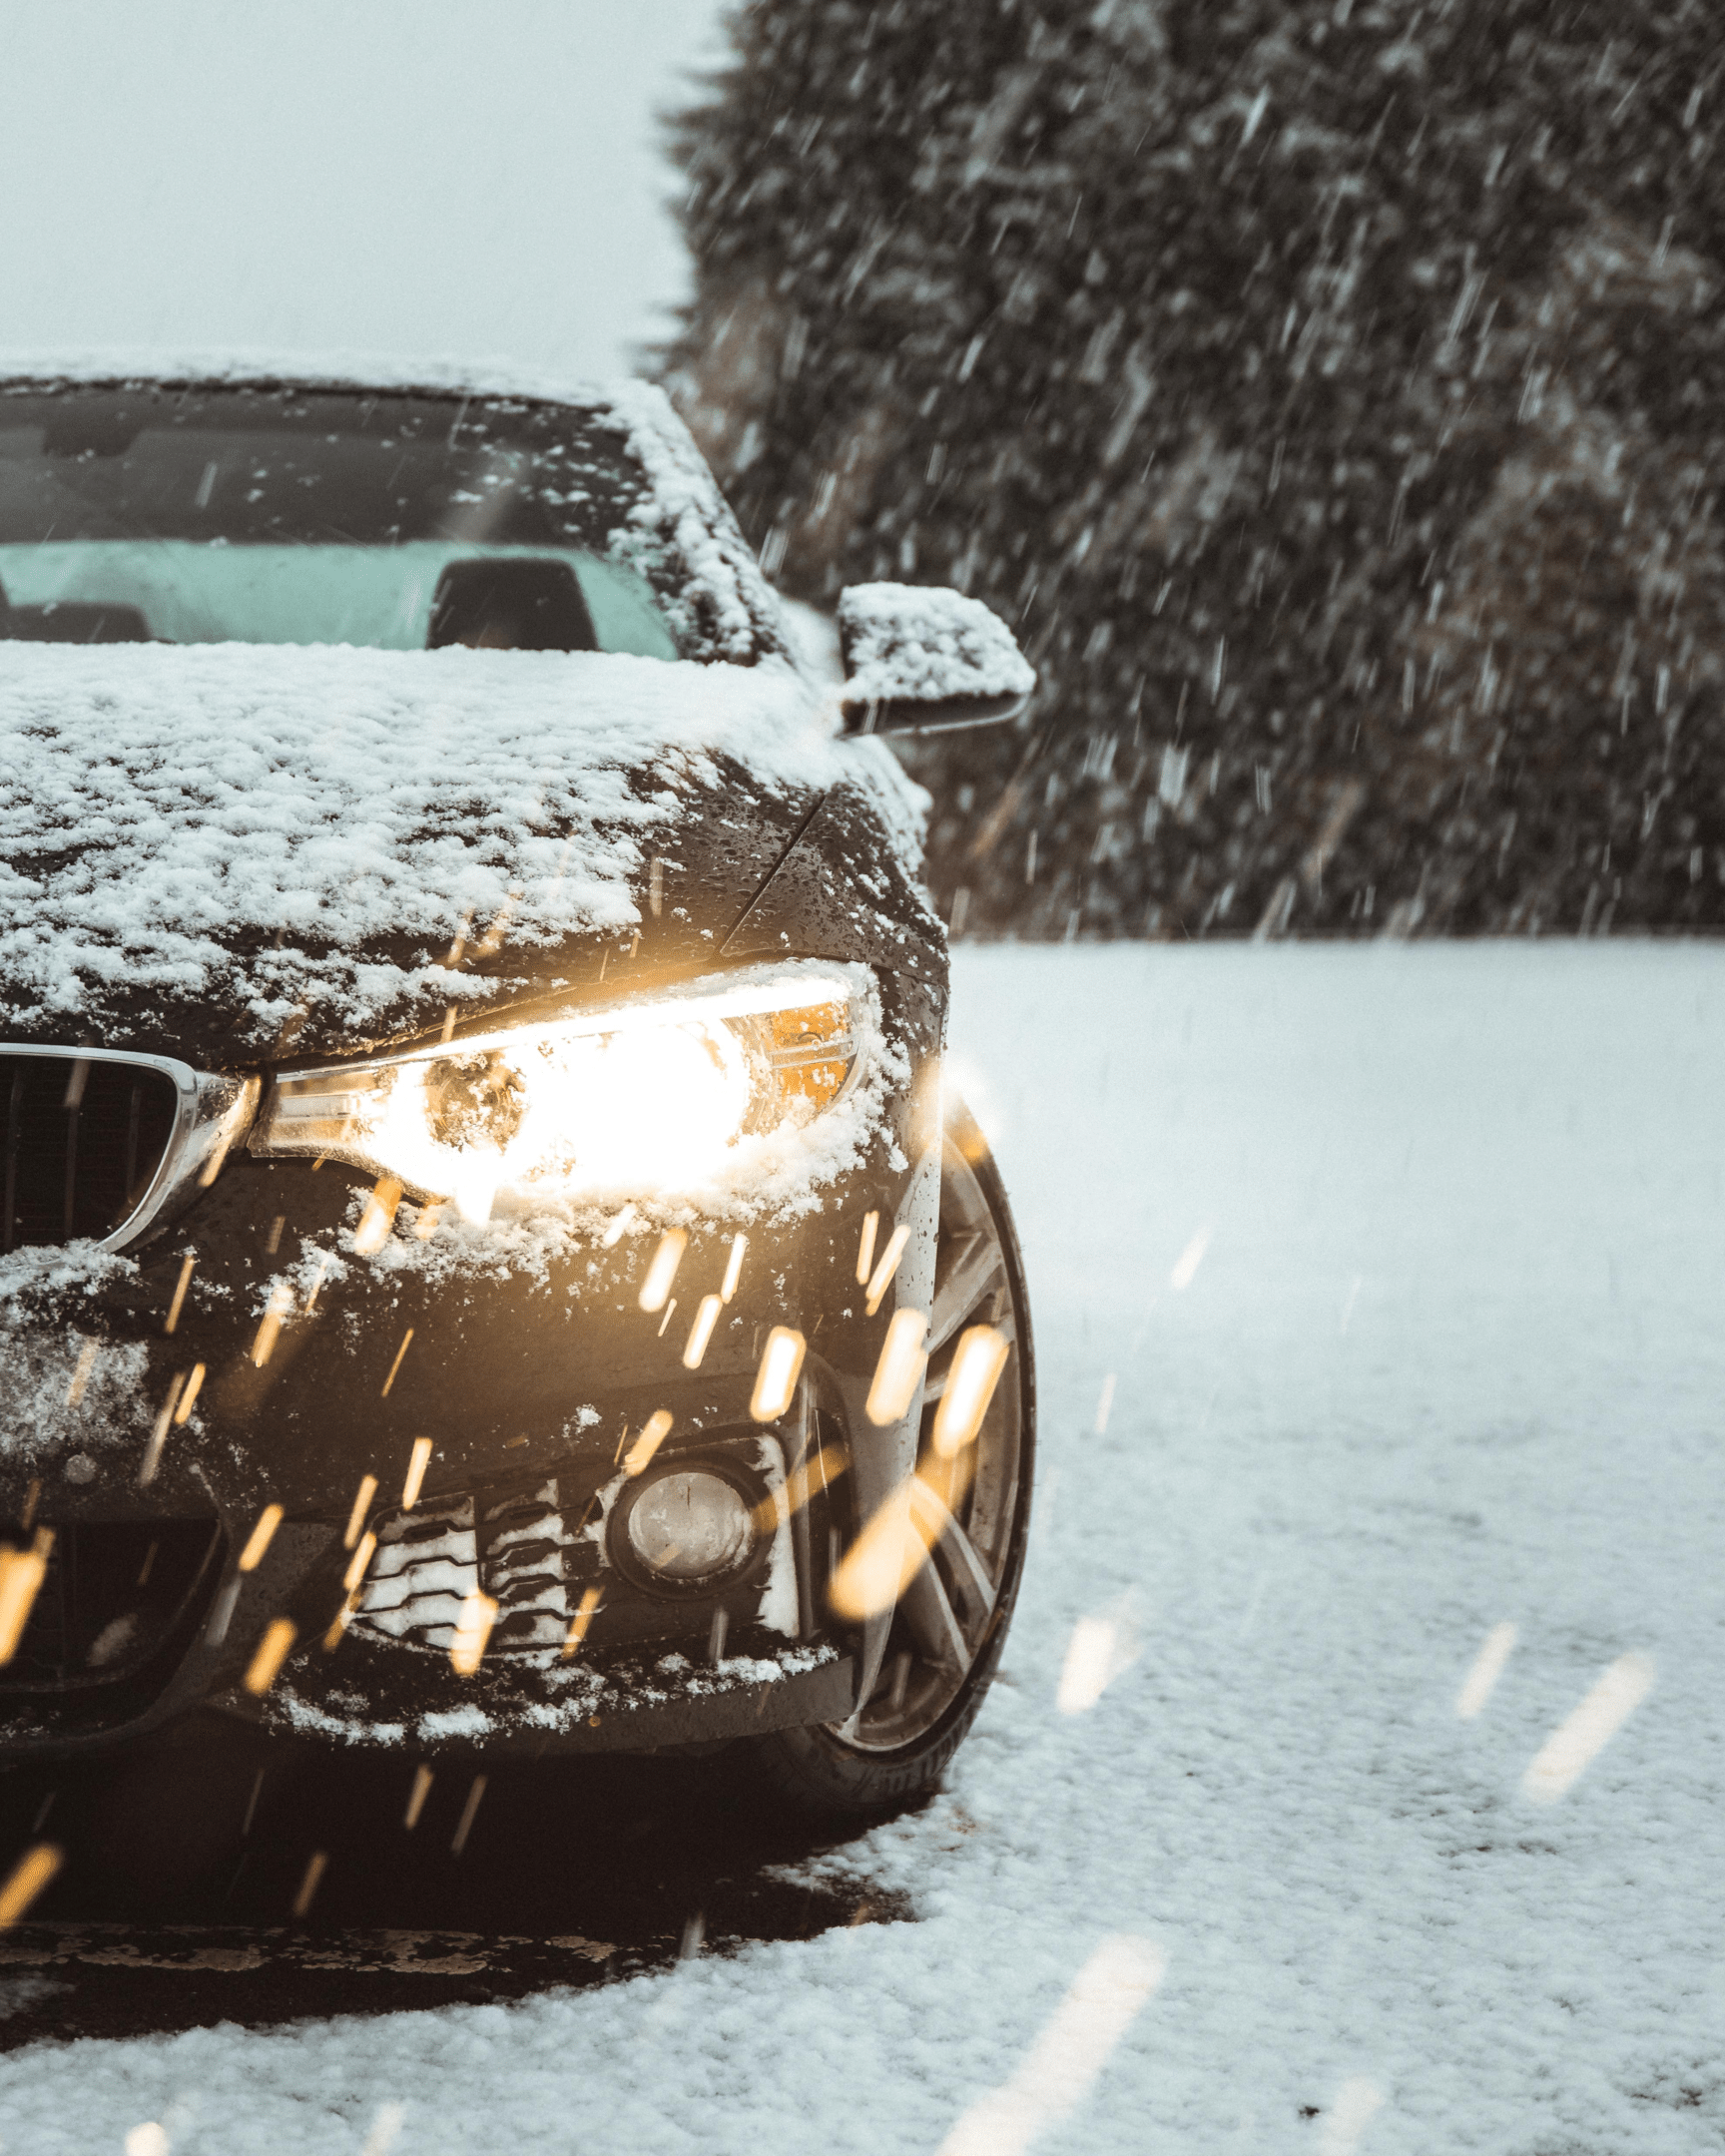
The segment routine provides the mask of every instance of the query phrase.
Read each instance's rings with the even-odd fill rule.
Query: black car
[[[972,1721],[998,1656],[1023,1557],[1032,1461],[1033,1373],[1023,1275],[1000,1179],[976,1124],[942,1086],[946,938],[917,879],[922,803],[877,733],[1012,716],[1033,679],[999,620],[960,594],[873,584],[840,600],[844,684],[817,679],[684,428],[655,389],[577,395],[533,382],[346,381],[212,371],[0,382],[0,1759],[118,1744],[202,1706],[340,1745],[542,1753],[740,1743],[791,1797],[833,1811],[882,1810],[929,1788]]]

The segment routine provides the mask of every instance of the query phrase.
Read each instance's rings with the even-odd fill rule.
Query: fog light
[[[754,1540],[750,1508],[740,1489],[722,1475],[696,1468],[667,1472],[646,1484],[629,1507],[625,1524],[629,1551],[651,1575],[671,1583],[690,1585],[735,1570],[746,1557]]]

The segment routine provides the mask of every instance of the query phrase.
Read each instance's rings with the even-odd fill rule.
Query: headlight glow
[[[400,1182],[416,1199],[454,1202],[467,1220],[486,1221],[503,1192],[519,1201],[615,1198],[694,1187],[723,1169],[728,1155],[745,1136],[808,1123],[842,1097],[857,1069],[866,993],[848,975],[794,964],[763,969],[676,995],[585,1012],[367,1061],[287,1075],[277,1081],[250,1147],[257,1154],[328,1156]]]

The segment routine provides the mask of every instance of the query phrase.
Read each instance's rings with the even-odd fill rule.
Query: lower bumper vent
[[[353,1631],[447,1654],[465,1600],[477,1587],[499,1604],[486,1654],[538,1654],[563,1647],[572,1616],[565,1552],[594,1546],[565,1525],[555,1479],[530,1488],[465,1497],[441,1506],[426,1505],[387,1516],[377,1527],[378,1541],[352,1621]]]

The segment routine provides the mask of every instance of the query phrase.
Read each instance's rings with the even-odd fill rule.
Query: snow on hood
[[[498,983],[444,971],[438,961],[467,913],[480,925],[507,912],[510,945],[540,945],[639,920],[630,882],[641,877],[652,830],[676,817],[691,793],[723,783],[718,759],[736,759],[769,791],[826,788],[856,768],[802,677],[778,660],[748,668],[608,655],[469,650],[414,652],[237,645],[68,647],[0,644],[0,1021],[76,1030],[117,989],[201,997],[236,1011],[241,1037],[267,1047],[296,1010],[361,1028],[386,1012],[496,993]],[[387,936],[423,944],[387,958],[375,946]]]

